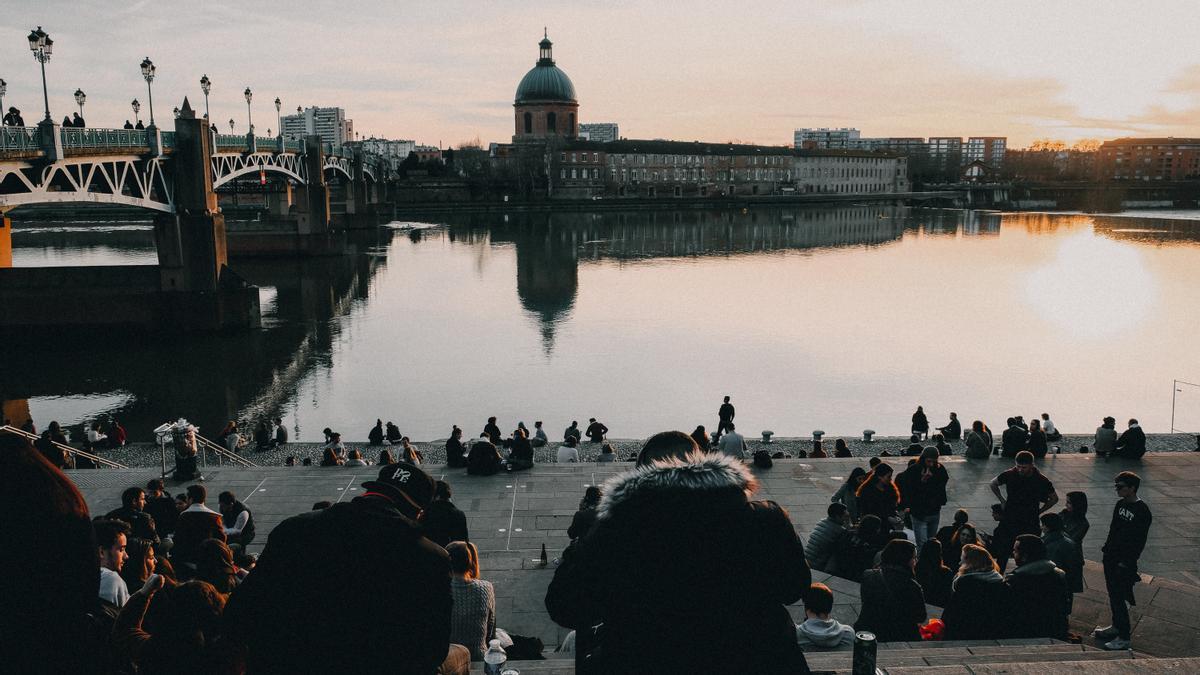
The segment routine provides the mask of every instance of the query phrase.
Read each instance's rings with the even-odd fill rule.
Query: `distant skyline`
[[[25,37],[38,24],[55,39],[54,58],[46,65],[52,115],[58,120],[76,110],[72,92],[81,87],[88,97],[84,112],[90,126],[117,127],[132,117],[129,101],[138,98],[148,119],[146,88],[137,65],[148,55],[159,68],[154,85],[155,116],[162,124],[186,95],[202,113],[201,74],[211,77],[213,118],[223,130],[232,117],[240,134],[246,131],[245,87],[251,87],[256,128],[277,131],[273,99],[280,97],[285,115],[300,105],[342,106],[360,133],[451,146],[478,137],[483,143],[508,141],[512,133],[512,98],[520,77],[534,64],[543,25],[548,27],[558,65],[571,77],[580,100],[580,122],[619,122],[624,137],[790,144],[795,127],[858,127],[865,136],[1002,135],[1017,149],[1039,138],[1063,139],[1200,135],[1200,63],[1192,28],[1200,23],[1200,5],[1188,2],[1124,3],[1010,1],[990,4],[935,2],[696,2],[685,6],[647,1],[482,3],[291,2],[235,3],[134,2],[122,7],[88,0],[9,0],[0,32],[0,77],[9,83],[3,106],[17,105],[30,125],[42,117],[41,78]]]

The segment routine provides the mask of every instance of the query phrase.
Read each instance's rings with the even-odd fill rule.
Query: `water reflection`
[[[183,415],[214,431],[226,420],[282,416],[297,439],[313,440],[324,426],[340,427],[352,440],[363,436],[375,417],[394,415],[404,432],[421,439],[443,438],[452,423],[471,430],[472,416],[499,415],[503,423],[543,418],[550,425],[602,414],[622,437],[708,422],[718,394],[733,393],[752,434],[760,427],[795,436],[817,427],[845,435],[869,426],[883,433],[899,433],[917,403],[995,424],[1009,414],[1049,411],[1066,431],[1094,428],[1096,414],[1134,415],[1156,430],[1162,381],[1187,376],[1196,359],[1188,337],[1200,319],[1194,302],[1200,223],[1159,219],[910,209],[873,205],[823,208],[432,214],[417,226],[375,234],[359,248],[372,254],[296,261],[235,260],[234,270],[264,290],[264,329],[248,334],[160,340],[108,331],[69,336],[25,336],[0,351],[0,399],[27,400],[39,424],[112,409],[137,439],[165,419]],[[17,265],[49,258],[104,265],[153,254],[152,234],[47,230],[13,235]],[[1129,353],[1153,354],[1140,364]]]

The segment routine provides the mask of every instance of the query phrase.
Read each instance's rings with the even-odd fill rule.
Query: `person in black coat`
[[[597,517],[597,511],[602,495],[602,491],[600,487],[592,485],[587,488],[579,506],[579,510],[574,515],[567,531],[568,536],[571,541],[575,541],[588,533],[595,522]]]
[[[462,436],[462,430],[454,424],[450,437],[445,444],[447,466],[451,468],[460,468],[468,466],[466,457],[467,451],[461,440]]]
[[[923,410],[923,406],[919,406],[912,417],[912,434],[921,436],[919,440],[927,437],[929,429],[929,424],[928,419]]]
[[[860,517],[867,515],[874,515],[879,518],[885,528],[891,527],[891,521],[898,519],[898,510],[902,497],[900,490],[893,480],[894,471],[888,463],[882,461],[871,470],[856,491],[857,505]]]
[[[1016,418],[1011,417],[1007,419],[1007,427],[1002,434],[1002,443],[1001,456],[1006,457],[1015,457],[1017,453],[1027,448],[1028,444],[1028,430],[1017,422]]]
[[[947,501],[946,488],[949,478],[946,468],[940,463],[938,450],[933,447],[926,447],[922,452],[919,460],[909,466],[897,477],[896,482],[902,498],[900,506],[908,511],[912,518],[916,546],[921,546],[928,540],[936,536],[940,522],[940,510]]]
[[[472,446],[466,460],[467,471],[468,475],[495,475],[502,467],[502,458],[496,446],[489,441],[486,435],[482,435]]]
[[[451,502],[452,490],[448,483],[438,480],[435,485],[434,500],[421,515],[420,521],[423,535],[444,548],[452,541],[470,542],[466,515]]]
[[[549,615],[557,624],[577,630],[576,673],[748,672],[759,673],[808,673],[786,605],[797,602],[812,581],[800,540],[786,511],[776,503],[749,501],[758,484],[746,465],[721,454],[701,454],[685,432],[666,432],[648,440],[647,447],[668,436],[692,451],[684,460],[674,456],[646,463],[607,482],[595,525],[588,534],[569,545],[544,598]],[[591,628],[603,623],[598,635]]]
[[[962,548],[962,562],[952,583],[952,592],[942,616],[945,627],[944,640],[973,640],[1005,638],[1011,633],[1010,591],[999,571],[997,563],[984,547],[969,543]]]
[[[873,566],[875,557],[883,547],[882,524],[878,517],[873,515],[866,515],[859,522],[857,528],[846,530],[840,534],[834,546],[834,552],[829,571],[852,581],[861,581],[862,574]]]
[[[533,453],[533,449],[525,429],[518,429],[514,431],[512,439],[510,441],[510,449],[508,466],[512,471],[532,469],[534,462]]]
[[[484,427],[483,432],[488,438],[493,445],[498,446],[502,445],[502,434],[497,424],[496,425],[497,418],[493,416],[488,418],[487,422]]]
[[[383,445],[384,439],[384,431],[383,424],[381,419],[377,419],[376,424],[371,429],[368,434],[368,445],[373,446],[378,446]]]
[[[385,429],[386,429],[385,437],[388,442],[392,444],[397,444],[402,440],[403,436],[397,426],[393,422],[389,421],[386,425]]]
[[[918,558],[914,572],[915,577],[922,588],[927,603],[939,607],[945,607],[948,602],[951,592],[951,584],[955,575],[954,571],[944,564],[942,556],[942,547],[940,542],[936,538],[927,540],[920,549]]]
[[[223,615],[224,634],[245,646],[247,672],[264,673],[326,672],[377,672],[427,674],[437,671],[450,652],[451,593],[449,557],[444,549],[423,536],[415,518],[431,502],[435,481],[413,464],[399,463],[380,468],[379,479],[362,484],[367,491],[353,500],[288,518],[274,528],[253,572],[231,593]],[[385,583],[371,583],[351,570],[397,570]],[[331,630],[330,626],[354,626],[354,630]]]
[[[153,517],[145,511],[147,500],[145,491],[141,488],[132,487],[122,491],[122,507],[112,511],[105,515],[105,519],[116,519],[127,523],[131,526],[132,532],[131,536],[148,541],[157,549],[161,547],[161,540]]]
[[[945,440],[950,441],[960,440],[962,431],[960,423],[955,412],[949,412],[950,418],[949,423],[945,426],[937,429],[943,436]]]
[[[1133,459],[1139,459],[1146,453],[1146,436],[1136,419],[1130,419],[1128,429],[1119,436],[1112,456]]]
[[[1034,457],[1040,459],[1045,457],[1048,451],[1048,442],[1047,435],[1041,427],[1041,423],[1037,418],[1030,422],[1028,433],[1027,448],[1033,453]]]
[[[860,588],[861,608],[858,620],[854,624],[854,630],[873,632],[879,642],[921,641],[919,627],[927,618],[923,589],[913,576],[916,559],[916,550],[913,544],[905,540],[893,539],[883,549],[879,568],[866,571],[863,576]]]
[[[1070,612],[1070,595],[1065,573],[1047,558],[1046,545],[1038,535],[1022,534],[1014,542],[1013,557],[1017,566],[1005,579],[1011,593],[1012,606],[1019,614],[1020,620],[1015,623],[1013,637],[1026,638],[1051,638],[1065,640],[1068,636],[1068,619]]]

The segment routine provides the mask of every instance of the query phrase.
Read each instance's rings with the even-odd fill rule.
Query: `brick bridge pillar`
[[[307,184],[297,189],[300,193],[295,200],[298,234],[315,234],[328,232],[330,221],[329,190],[324,177],[324,154],[320,135],[308,135],[304,142],[304,162]]]

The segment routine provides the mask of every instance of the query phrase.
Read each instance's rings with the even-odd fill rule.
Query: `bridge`
[[[7,309],[0,318],[0,328],[27,328],[32,326],[117,324],[204,330],[259,326],[257,290],[229,269],[224,215],[217,204],[217,189],[251,177],[279,182],[285,188],[269,201],[271,216],[282,222],[281,238],[325,245],[294,244],[293,249],[332,250],[329,180],[337,175],[346,185],[346,220],[375,222],[373,210],[386,184],[386,165],[354,144],[332,144],[313,134],[301,140],[218,134],[193,111],[185,98],[172,129],[97,129],[63,128],[46,120],[35,127],[0,127],[0,305]],[[111,204],[154,211],[159,265],[38,269],[12,267],[11,223],[6,212],[18,207],[42,204]],[[101,317],[93,308],[106,307]]]

